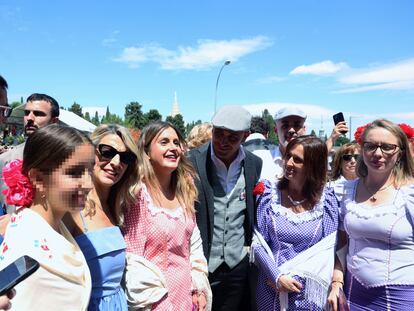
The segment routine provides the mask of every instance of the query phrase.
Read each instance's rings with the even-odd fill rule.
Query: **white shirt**
[[[245,153],[242,147],[239,148],[239,151],[236,157],[230,165],[228,169],[224,163],[215,155],[213,145],[211,145],[211,158],[216,168],[216,172],[220,183],[222,187],[225,191],[228,196],[235,186],[239,177],[241,171],[241,167],[242,167],[241,163],[245,158]]]

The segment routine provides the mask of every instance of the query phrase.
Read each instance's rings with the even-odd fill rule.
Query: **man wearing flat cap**
[[[199,180],[195,181],[199,193],[198,200],[195,205],[197,222],[203,242],[203,249],[209,265],[209,278],[213,293],[213,310],[251,310],[250,303],[254,304],[254,301],[250,301],[249,280],[250,267],[248,257],[248,253],[251,242],[255,216],[253,189],[259,178],[262,165],[261,159],[243,148],[241,145],[249,134],[251,116],[249,112],[240,106],[223,106],[212,118],[213,132],[211,142],[191,151],[190,158],[199,176]]]

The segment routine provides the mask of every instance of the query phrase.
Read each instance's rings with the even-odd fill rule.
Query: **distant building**
[[[177,93],[175,91],[174,94],[174,99],[172,107],[171,117],[173,117],[179,114],[180,114],[178,103],[177,97]]]

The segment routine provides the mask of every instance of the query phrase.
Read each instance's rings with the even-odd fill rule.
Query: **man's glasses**
[[[120,161],[125,164],[127,165],[132,164],[136,159],[136,155],[131,152],[128,151],[124,152],[120,152],[111,146],[104,144],[99,144],[98,147],[98,151],[103,160],[110,161],[117,155],[121,156],[120,157]]]
[[[3,117],[8,118],[11,114],[13,109],[11,107],[7,106],[0,105],[0,113]]]
[[[398,145],[385,143],[377,144],[369,142],[364,142],[363,145],[363,149],[365,152],[374,153],[379,147],[383,154],[390,155],[394,154],[399,147]]]
[[[358,160],[359,156],[359,154],[345,154],[343,155],[342,156],[342,160],[345,161],[351,161],[352,158],[354,158],[356,162]]]

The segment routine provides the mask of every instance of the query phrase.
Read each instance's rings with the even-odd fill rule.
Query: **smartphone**
[[[35,272],[40,266],[38,262],[34,259],[28,256],[22,256],[12,263],[0,271],[0,296],[4,295],[19,283]]]
[[[340,112],[338,113],[333,115],[334,124],[336,125],[340,122],[341,122],[345,121],[344,116],[342,112]],[[345,135],[348,132],[346,131],[341,131],[341,133]]]

